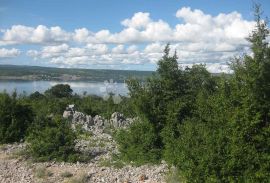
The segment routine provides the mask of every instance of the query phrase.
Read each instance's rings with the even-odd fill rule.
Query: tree
[[[238,98],[241,102],[236,106],[235,113],[232,117],[232,132],[230,138],[232,142],[230,143],[231,156],[233,159],[237,159],[237,162],[231,161],[229,166],[240,176],[244,177],[248,180],[263,182],[269,177],[270,164],[266,162],[269,162],[270,154],[270,143],[269,139],[270,133],[269,119],[270,115],[270,48],[266,39],[269,35],[269,31],[266,22],[261,19],[261,14],[260,5],[255,5],[255,15],[256,27],[248,39],[251,44],[252,56],[246,55],[242,58],[235,60],[237,61],[231,65],[235,73],[233,79],[233,85],[236,89]],[[239,169],[243,169],[240,172]]]
[[[43,99],[46,97],[44,95],[37,91],[29,95],[29,98],[32,100],[36,100]]]
[[[269,56],[269,47],[266,41],[269,32],[265,23],[260,18],[260,9],[257,5],[255,11],[256,28],[248,39],[251,44],[252,56],[246,55],[242,58],[237,58],[232,65],[234,73],[228,77],[219,77],[215,90],[207,95],[200,89],[196,87],[195,91],[199,89],[199,95],[197,95],[195,102],[195,110],[191,117],[186,119],[178,129],[180,135],[172,143],[171,150],[172,158],[168,158],[169,162],[177,166],[189,182],[269,182],[269,175],[270,166],[269,162],[270,154],[270,143],[269,138],[270,134],[269,119],[269,106],[270,102],[269,93],[270,81],[269,72],[270,74],[269,65],[270,61]]]
[[[45,95],[50,96],[48,97],[63,98],[67,98],[72,96],[72,93],[73,91],[68,84],[58,84],[49,89],[45,91]]]

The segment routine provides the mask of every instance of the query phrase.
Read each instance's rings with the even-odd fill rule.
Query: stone
[[[75,130],[79,127],[83,129],[83,130],[90,131],[94,133],[101,134],[107,132],[108,134],[110,130],[105,130],[105,128],[108,129],[112,128],[116,129],[121,128],[126,128],[130,126],[135,120],[136,119],[130,118],[125,118],[124,115],[118,112],[114,112],[111,116],[112,117],[108,120],[103,117],[99,115],[97,115],[93,117],[91,116],[75,110],[75,106],[76,105],[72,104],[67,106],[65,111],[63,113],[63,118],[70,120],[72,128]]]
[[[147,178],[145,174],[142,174],[141,176],[140,174],[139,181],[143,181],[147,180]]]

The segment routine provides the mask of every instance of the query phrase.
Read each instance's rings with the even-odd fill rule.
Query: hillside
[[[0,79],[3,80],[15,79],[16,80],[53,80],[76,81],[102,81],[106,80],[111,79],[118,82],[122,82],[130,77],[134,77],[143,80],[154,72],[150,71],[145,71],[123,70],[109,70],[87,69],[80,69],[58,68],[49,67],[29,66],[7,65],[0,65]]]

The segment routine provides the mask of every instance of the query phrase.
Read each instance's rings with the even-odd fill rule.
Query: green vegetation
[[[152,162],[154,158],[165,159],[168,163],[177,167],[183,179],[189,182],[269,182],[270,173],[270,143],[269,139],[270,133],[270,48],[266,40],[269,33],[265,21],[260,20],[260,11],[257,6],[255,15],[257,24],[255,29],[248,39],[251,44],[252,56],[247,55],[237,58],[232,62],[231,67],[234,72],[230,77],[224,76],[213,76],[201,65],[195,65],[190,68],[177,68],[177,55],[169,56],[169,45],[165,48],[163,58],[159,61],[157,73],[143,83],[136,80],[131,80],[128,85],[130,91],[131,101],[138,116],[145,121],[147,125],[137,124],[138,126],[120,132],[116,139],[120,145],[121,156],[124,160],[140,163]]]
[[[157,142],[156,137],[153,126],[150,123],[146,122],[138,122],[133,124],[128,130],[121,130],[117,133],[116,138],[117,141],[119,145],[119,149],[122,154],[122,159],[126,161],[134,161],[135,164],[140,165],[149,162],[153,163],[157,163],[161,156],[161,152],[159,148],[158,149],[158,144],[154,144]]]
[[[57,85],[56,85],[46,91],[45,90],[45,95],[49,96],[47,97],[63,98],[67,98],[72,96],[72,93],[73,91],[68,84],[59,84]],[[35,96],[36,98],[39,97],[40,97],[37,93]]]
[[[75,141],[78,139],[86,139],[91,141],[91,133],[81,130],[73,131],[68,121],[65,121],[62,117],[63,112],[68,104],[74,104],[78,106],[78,110],[93,116],[99,114],[109,119],[113,112],[118,111],[123,113],[130,118],[133,113],[128,98],[122,97],[122,104],[114,104],[112,96],[106,101],[99,97],[86,95],[82,96],[74,95],[69,85],[65,85],[59,84],[49,89],[43,94],[36,92],[28,96],[24,95],[18,96],[15,91],[11,96],[5,93],[0,93],[0,144],[18,142],[27,140],[28,146],[26,154],[31,156],[34,161],[63,161],[74,162],[79,161],[83,162],[88,161],[91,157],[75,151]],[[105,144],[100,143],[99,146],[104,146]]]
[[[92,115],[98,114],[108,118],[115,111],[121,112],[127,117],[138,117],[138,122],[132,124],[129,128],[120,130],[113,133],[119,147],[120,154],[116,160],[100,162],[104,165],[122,166],[126,163],[132,163],[138,165],[149,163],[158,163],[163,159],[169,164],[177,168],[168,175],[168,181],[201,182],[269,182],[270,172],[270,65],[270,47],[266,40],[269,35],[269,31],[265,22],[261,20],[259,6],[255,10],[256,27],[248,39],[251,45],[252,54],[237,58],[231,63],[232,75],[213,75],[208,72],[203,65],[195,65],[190,68],[178,68],[177,54],[170,56],[170,45],[166,46],[163,56],[158,63],[158,71],[142,83],[139,79],[129,79],[128,84],[130,98],[123,97],[121,104],[115,104],[111,95],[107,102],[96,96],[83,96],[73,95],[71,88],[67,85],[57,85],[42,94],[37,92],[27,96],[17,97],[15,92],[11,97],[4,93],[0,95],[0,144],[9,143],[26,139],[29,143],[30,154],[37,160],[42,161],[54,160],[75,162],[85,157],[74,150],[76,137],[91,140],[91,135],[82,131],[72,132],[69,123],[62,119],[61,115],[68,104],[75,104],[79,111]],[[79,179],[74,178],[71,182],[86,182],[88,176],[84,175]],[[91,145],[95,146],[97,142],[93,141]]]
[[[75,151],[75,143],[76,137],[75,132],[70,128],[68,123],[62,120],[56,119],[44,119],[47,120],[45,125],[43,121],[35,121],[36,125],[31,132],[27,139],[29,143],[28,150],[34,159],[38,161],[52,161],[50,160],[59,161],[65,161],[72,162],[81,161],[85,161],[86,159],[84,156]]]
[[[23,140],[27,132],[28,127],[32,124],[33,118],[33,113],[29,105],[22,104],[18,101],[16,99],[16,93],[14,93],[12,97],[4,93],[5,94],[0,94],[0,142],[1,144],[6,143],[10,143],[18,141]]]

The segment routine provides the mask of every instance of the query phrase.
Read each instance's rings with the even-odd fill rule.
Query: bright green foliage
[[[33,118],[33,113],[30,107],[30,106],[19,103],[16,99],[16,94],[15,92],[13,97],[11,97],[4,93],[0,95],[0,144],[3,143],[8,143],[17,142],[24,139],[25,136],[27,132],[28,127],[32,124]]]
[[[158,144],[156,144],[157,140],[152,124],[151,124],[147,122],[135,122],[129,129],[125,130],[120,130],[115,136],[117,141],[119,145],[119,149],[122,154],[121,158],[124,160],[129,162],[133,160],[136,165],[141,165],[141,164],[150,162],[152,163],[156,163],[160,160],[161,152],[159,148],[158,149]]]
[[[41,119],[35,122],[36,124],[32,130],[31,133],[27,139],[29,143],[28,149],[33,158],[38,161],[68,161],[72,162],[79,161],[81,155],[75,151],[75,144],[76,136],[75,132],[71,129],[69,124],[65,121],[61,120],[61,118],[55,118],[53,119],[47,118]]]
[[[46,91],[45,92],[46,95],[50,97],[62,98],[65,97],[71,97],[72,95],[73,90],[72,90],[68,84],[59,84],[57,85],[56,85]]]

